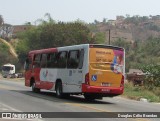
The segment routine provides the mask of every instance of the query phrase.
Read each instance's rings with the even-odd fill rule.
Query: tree
[[[107,18],[103,18],[103,23],[106,23],[107,22]]]
[[[0,15],[0,37],[2,37],[2,26],[4,22],[2,15]]]
[[[43,16],[46,18],[47,18],[47,20],[41,19],[36,20],[35,24],[36,23],[39,23],[40,25],[44,25],[48,23],[53,24],[57,23],[56,22],[51,16],[49,13],[47,13]]]
[[[49,23],[56,23],[54,19],[53,19],[49,13],[47,13],[46,12],[45,17],[47,17]]]
[[[11,35],[11,34],[13,30],[13,29],[12,25],[8,24],[3,24],[3,26],[1,28],[2,38],[8,40]]]
[[[96,24],[101,23],[99,21],[95,19],[94,22]]]
[[[0,15],[0,27],[3,25],[4,21],[2,15]]]
[[[27,52],[31,50],[47,48],[72,45],[78,44],[93,43],[95,39],[92,39],[91,36],[90,31],[87,26],[81,23],[77,22],[67,22],[69,23],[60,22],[56,23],[51,17],[50,15],[49,17],[47,13],[48,19],[47,21],[42,19],[41,18],[41,23],[37,26],[32,27],[32,28],[20,34],[19,34],[18,38],[19,38],[21,42],[18,45],[16,49],[19,56],[20,61],[23,63],[25,57]]]
[[[77,23],[84,25],[88,25],[87,24],[85,21],[78,19],[74,22]]]
[[[105,33],[99,32],[95,34],[94,39],[95,39],[95,43],[100,44],[104,44],[105,42],[106,37],[105,39]]]
[[[130,18],[130,15],[128,14],[126,14],[126,18]]]
[[[131,44],[128,42],[120,38],[119,38],[111,43],[113,44],[113,45],[125,48],[126,52],[130,52],[129,51],[131,47]]]
[[[25,23],[23,24],[25,25],[32,25],[31,22],[27,22]]]

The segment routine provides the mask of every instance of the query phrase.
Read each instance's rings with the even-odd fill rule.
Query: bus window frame
[[[42,53],[41,55],[40,64],[41,69],[42,68],[46,68],[47,66],[47,60],[48,54],[46,53]],[[45,58],[44,56],[45,54]]]
[[[56,68],[56,58],[57,52],[52,52],[54,53],[48,53],[47,62],[47,68]],[[53,55],[53,59],[52,56],[51,55]]]
[[[84,58],[84,53],[85,53],[84,49],[82,49],[80,50],[79,61],[78,68],[81,69],[83,68]],[[82,54],[82,52],[83,52],[83,53]]]
[[[71,50],[68,52],[67,63],[67,68],[70,69],[75,69],[79,68],[80,58],[80,52],[82,51],[78,50]],[[73,67],[73,66],[70,62],[70,53],[73,52],[79,52],[76,54],[79,54],[75,56],[79,56],[77,61],[76,59],[77,62],[78,60],[77,66]]]
[[[55,61],[56,65],[55,68],[66,68],[67,66],[67,61],[68,55],[68,51],[58,51],[60,52],[56,53],[55,57]],[[66,53],[65,58],[62,59],[65,59],[65,63],[63,63],[61,59],[63,58],[60,58],[60,54],[64,53],[65,52]],[[62,65],[65,64],[64,66]]]
[[[41,66],[40,65],[42,54],[43,53],[39,54],[35,54],[34,56],[33,63],[33,68],[40,68]],[[38,56],[41,56],[37,59],[39,60],[36,60],[37,55]]]

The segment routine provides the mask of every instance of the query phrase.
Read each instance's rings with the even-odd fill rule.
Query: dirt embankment
[[[5,40],[0,38],[0,41],[5,44],[9,47],[9,51],[12,55],[13,56],[16,58],[18,58],[18,56],[16,52],[15,51],[15,50],[10,43]]]

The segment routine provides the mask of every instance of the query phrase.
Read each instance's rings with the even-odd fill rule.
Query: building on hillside
[[[11,38],[15,38],[17,34],[17,33],[26,31],[27,30],[32,27],[30,26],[32,25],[17,25],[3,24],[4,25],[0,27],[0,37],[2,37],[2,38],[7,40],[7,39]]]
[[[122,26],[123,24],[123,22],[125,18],[124,16],[116,16],[116,26]]]
[[[126,18],[123,16],[116,16],[116,20],[118,21],[122,21]]]
[[[12,37],[14,37],[15,38],[17,33],[26,31],[27,30],[31,28],[31,25],[15,25],[13,26]]]
[[[108,22],[110,25],[115,26],[116,24],[116,20],[108,20]]]

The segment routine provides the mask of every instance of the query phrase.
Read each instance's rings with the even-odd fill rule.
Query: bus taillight
[[[120,87],[123,87],[124,85],[124,76],[122,75],[121,83]]]
[[[85,76],[85,84],[89,85],[89,74],[88,72]]]

